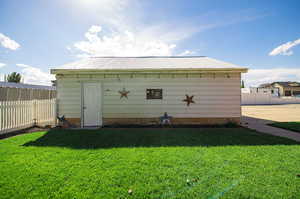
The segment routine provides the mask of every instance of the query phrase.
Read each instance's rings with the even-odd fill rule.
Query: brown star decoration
[[[124,87],[122,91],[119,91],[120,95],[120,99],[124,97],[126,97],[128,100],[128,96],[127,96],[129,92],[130,94],[130,91],[126,91],[126,90]]]
[[[182,100],[187,103],[187,107],[188,106],[192,103],[196,103],[193,101],[193,97],[195,96],[191,95],[193,96],[186,95],[186,99]]]

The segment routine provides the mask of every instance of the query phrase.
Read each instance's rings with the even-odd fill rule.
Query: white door
[[[102,105],[101,98],[101,84],[99,83],[83,83],[83,118],[83,125],[86,126],[101,126],[102,124],[102,120],[101,103]]]

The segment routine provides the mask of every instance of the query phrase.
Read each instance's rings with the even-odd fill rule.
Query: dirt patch
[[[286,104],[284,105],[260,105],[246,106],[242,106],[242,115],[245,117],[255,118],[257,119],[266,120],[270,121],[267,123],[278,122],[283,122],[300,121],[300,104]]]
[[[189,125],[188,124],[184,125],[120,125],[106,125],[102,127],[105,128],[232,128],[239,127],[241,126],[235,123],[229,122],[229,123],[221,125],[197,125],[193,124]]]

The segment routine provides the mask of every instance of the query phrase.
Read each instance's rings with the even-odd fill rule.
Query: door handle
[[[83,106],[83,110],[84,110],[88,107],[85,106]]]

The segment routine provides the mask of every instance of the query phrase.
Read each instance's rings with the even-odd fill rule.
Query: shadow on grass
[[[212,128],[190,129],[178,129],[174,128],[156,129],[120,129],[104,128],[97,130],[51,130],[36,140],[25,143],[24,146],[42,146],[64,147],[78,149],[116,148],[117,147],[156,147],[179,146],[216,146],[245,145],[249,146],[262,145],[294,145],[298,143],[288,139],[263,134],[244,128]]]
[[[300,133],[300,122],[273,122],[275,123],[267,124],[274,127],[275,127],[284,129],[292,131],[298,133]]]

